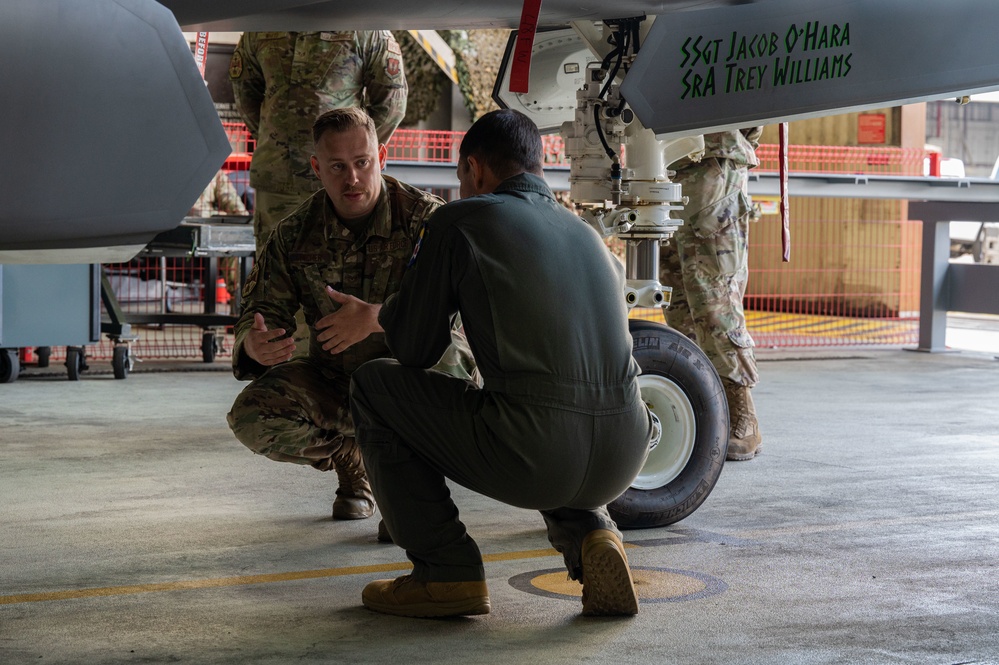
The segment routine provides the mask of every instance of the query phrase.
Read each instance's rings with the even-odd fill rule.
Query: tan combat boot
[[[359,448],[353,437],[344,437],[342,447],[332,456],[339,483],[332,509],[332,519],[352,520],[368,518],[374,514],[375,502],[366,474]]]
[[[752,459],[762,451],[761,438],[757,416],[749,387],[740,385],[725,381],[724,385],[730,413],[730,428],[728,449],[726,459],[733,461],[743,461]]]
[[[362,602],[365,607],[381,613],[410,617],[440,617],[479,615],[489,614],[491,607],[486,581],[432,582],[415,581],[409,574],[392,580],[377,580],[369,583],[362,591]]]

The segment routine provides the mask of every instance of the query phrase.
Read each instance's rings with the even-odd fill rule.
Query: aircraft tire
[[[634,343],[633,354],[643,373],[639,378],[643,399],[660,419],[663,431],[660,443],[650,451],[647,461],[630,488],[607,507],[621,529],[654,528],[672,524],[692,514],[707,498],[719,478],[727,452],[729,424],[728,406],[721,380],[705,354],[688,338],[663,324],[640,320],[631,320],[630,328]]]

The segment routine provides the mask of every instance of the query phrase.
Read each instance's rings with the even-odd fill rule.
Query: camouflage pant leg
[[[324,471],[334,468],[332,456],[340,448],[345,437],[354,437],[354,428],[348,405],[349,376],[332,378],[326,375],[311,361],[303,357],[270,368],[260,377],[254,380],[238,395],[227,418],[230,427],[238,440],[254,452],[276,461],[307,464]]]
[[[729,273],[718,261],[719,253],[747,255],[746,236],[749,229],[749,217],[743,217],[724,228],[717,235],[710,238],[700,238],[692,233],[675,235],[677,256],[682,267],[682,298],[685,308],[673,312],[672,304],[666,311],[666,322],[683,332],[685,327],[693,328],[693,337],[722,378],[744,386],[755,386],[759,380],[752,338],[746,328],[746,315],[741,305],[750,271],[744,259],[737,261],[738,267]]]
[[[670,296],[670,306],[664,310],[665,320],[669,326],[697,343],[697,339],[693,324],[693,320],[683,283],[683,273],[678,250],[676,235],[661,245],[660,252],[660,272],[659,279],[662,285],[672,289]]]
[[[253,216],[254,232],[257,250],[261,248],[269,235],[280,221],[290,214],[310,196],[310,194],[289,194],[273,192],[262,190],[256,190]]]
[[[749,200],[742,194],[741,184],[745,178],[745,169],[733,169],[725,160],[712,160],[701,166],[687,170],[677,178],[690,200],[684,212],[685,223],[663,247],[660,264],[661,268],[660,282],[673,288],[671,305],[665,312],[667,324],[697,341],[722,378],[740,385],[753,386],[759,381],[752,339],[747,330],[742,302],[748,278],[748,234],[751,211]]]

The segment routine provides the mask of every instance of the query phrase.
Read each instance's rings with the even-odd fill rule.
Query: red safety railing
[[[232,151],[223,166],[223,171],[245,171],[249,169],[256,141],[251,135],[245,124],[236,122],[222,122],[223,126],[228,136]]]
[[[790,172],[865,174],[923,175],[924,159],[928,154],[924,149],[915,148],[831,146],[791,145],[788,151],[788,164]],[[766,171],[777,171],[779,162],[778,146],[774,144],[762,144],[756,151],[760,164],[759,169]]]
[[[793,347],[868,344],[914,344],[918,325],[920,223],[908,220],[905,201],[797,198],[791,196],[792,261],[782,264],[776,201],[757,196],[763,216],[751,226],[750,279],[745,300],[748,326],[759,347]],[[232,280],[222,268],[218,285],[206,284],[206,259],[149,257],[107,266],[117,296],[126,313],[202,313],[204,289],[217,289],[218,312],[226,313],[233,297]],[[926,153],[918,149],[794,145],[789,149],[789,165],[792,172],[922,175]],[[432,163],[456,163],[463,132],[398,129],[387,146],[389,160]],[[202,358],[203,330],[197,325],[153,324],[136,326],[140,339],[132,345],[137,358]],[[245,180],[255,143],[242,123],[223,123],[234,149],[222,170]],[[567,165],[562,139],[557,135],[544,135],[545,164]],[[777,145],[759,145],[760,171],[777,170]],[[86,352],[95,359],[111,359],[112,345],[106,340]],[[635,318],[663,319],[658,310],[634,310]],[[231,352],[231,334],[223,337],[222,356]]]
[[[450,131],[397,129],[387,145],[387,157],[389,161],[439,163],[457,164],[459,149],[464,132]],[[544,164],[568,166],[561,137],[557,135],[543,135]]]

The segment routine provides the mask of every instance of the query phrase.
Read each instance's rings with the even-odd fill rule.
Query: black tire
[[[727,451],[729,423],[728,406],[721,380],[705,354],[688,338],[663,324],[640,320],[631,320],[630,327],[634,342],[633,354],[643,371],[640,381],[643,398],[662,422],[663,434],[660,444],[651,451],[644,467],[629,489],[607,508],[621,529],[662,527],[674,523],[690,515],[704,502],[716,483],[723,467]]]
[[[85,368],[84,354],[82,348],[78,347],[67,347],[66,352],[66,359],[65,363],[67,370],[69,380],[74,381],[79,380],[81,371]]]
[[[130,354],[128,345],[123,344],[121,345],[116,345],[113,350],[112,366],[115,379],[126,379],[130,370]]]
[[[201,347],[202,355],[204,363],[212,363],[215,358],[216,350],[215,335],[213,331],[207,330],[203,332]]]
[[[51,352],[51,347],[45,346],[35,348],[35,353],[37,360],[37,366],[40,368],[49,368]]]
[[[0,383],[10,383],[16,380],[20,371],[20,361],[17,349],[0,349]]]

